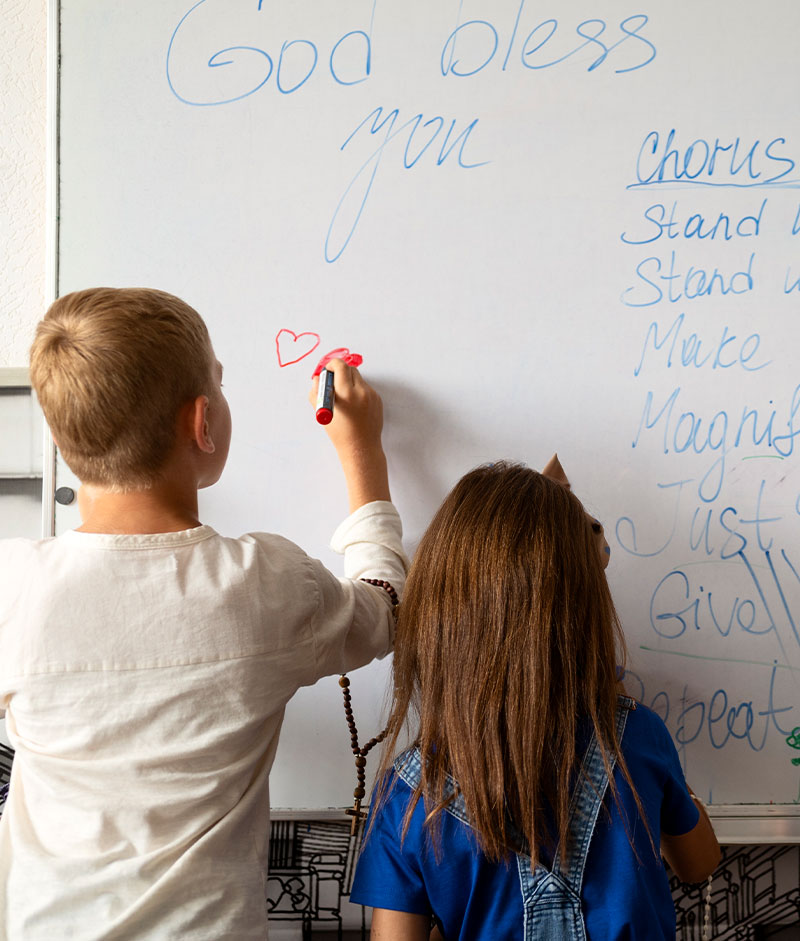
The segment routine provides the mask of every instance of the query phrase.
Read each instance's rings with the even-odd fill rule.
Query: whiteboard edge
[[[728,845],[742,844],[746,845],[765,844],[800,844],[800,805],[784,805],[711,805],[707,809],[719,842]],[[271,808],[271,820],[323,821],[350,821],[342,808]]]

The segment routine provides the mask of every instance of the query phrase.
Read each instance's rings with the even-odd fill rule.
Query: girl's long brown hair
[[[409,725],[422,755],[422,779],[405,817],[404,835],[417,801],[423,797],[434,845],[439,847],[440,815],[447,803],[446,774],[455,777],[483,852],[498,861],[520,847],[517,830],[535,866],[543,846],[552,850],[555,837],[562,854],[567,852],[569,800],[581,769],[580,724],[588,722],[595,733],[608,771],[613,757],[632,788],[615,729],[618,664],[624,664],[624,642],[599,555],[596,536],[580,502],[565,487],[524,466],[502,463],[478,467],[460,480],[439,509],[415,553],[399,614],[393,668],[394,691],[376,801],[385,799],[391,776],[387,774],[404,728]],[[549,830],[547,820],[554,820],[555,835]],[[610,774],[611,794],[618,797]]]

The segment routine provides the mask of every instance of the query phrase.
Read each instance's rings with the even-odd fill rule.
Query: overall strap
[[[586,859],[600,808],[608,785],[608,777],[594,732],[570,803],[569,835],[570,839],[567,857],[563,865],[557,849],[551,871],[539,864],[532,872],[530,856],[517,853],[517,867],[523,906],[523,938],[527,941],[586,941],[587,937],[580,896]],[[622,739],[629,709],[636,705],[626,697],[620,697],[616,712],[616,729],[618,740]]]
[[[395,771],[401,779],[414,791],[421,783],[421,755],[418,747],[414,746],[396,758],[393,765]],[[456,782],[448,773],[446,777],[443,797],[447,799],[452,797],[445,809],[452,815],[468,826],[471,825],[466,809],[463,797],[458,790]]]
[[[609,784],[609,774],[605,767],[601,750],[593,731],[590,743],[583,760],[582,769],[571,798],[569,814],[569,825],[570,841],[566,859],[562,862],[561,854],[557,852],[551,870],[560,876],[579,895],[581,890],[586,859],[597,818]],[[636,708],[635,701],[626,696],[618,696],[615,722],[617,741],[622,742],[629,711]],[[610,771],[612,774],[617,760],[612,754],[609,758]]]
[[[417,746],[413,746],[398,756],[393,763],[394,770],[398,775],[412,790],[416,790],[421,781],[421,771],[422,765],[421,754]],[[602,790],[592,816],[592,826],[585,845],[582,849],[583,862],[580,869],[581,880],[586,853],[596,817],[607,787],[608,781],[594,734],[584,760],[584,766],[591,753],[599,791],[602,784]],[[446,806],[446,811],[470,827],[471,825],[463,797],[451,775],[447,774],[443,797],[452,798]],[[616,715],[616,724],[617,740],[622,742],[628,711],[636,708],[635,701],[628,696],[618,696],[618,703]],[[586,790],[586,781],[582,775],[579,783],[584,788],[578,787],[573,795],[570,807],[570,826],[572,827],[580,796],[578,792]],[[615,762],[612,755],[612,771]],[[596,772],[598,761],[600,771]]]

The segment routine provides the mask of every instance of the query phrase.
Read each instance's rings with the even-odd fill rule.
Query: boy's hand
[[[324,367],[334,374],[334,399],[333,420],[324,427],[338,452],[360,449],[380,448],[383,419],[382,401],[377,392],[363,378],[357,368],[349,366],[339,359],[332,359]],[[316,405],[319,380],[318,376],[313,379],[309,399],[312,405]]]
[[[325,367],[334,374],[334,399],[333,418],[325,429],[336,450],[346,478],[351,512],[367,502],[390,499],[386,461],[381,442],[383,419],[382,401],[378,393],[363,378],[356,367],[347,366],[341,359],[331,359]],[[312,406],[316,406],[319,377],[314,377],[309,397]]]

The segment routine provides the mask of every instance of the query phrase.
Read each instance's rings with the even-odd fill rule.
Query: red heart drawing
[[[298,362],[312,353],[320,345],[320,336],[312,332],[304,332],[297,334],[291,330],[285,328],[280,330],[276,336],[276,348],[279,365],[281,368]],[[310,338],[303,342],[304,338]]]

